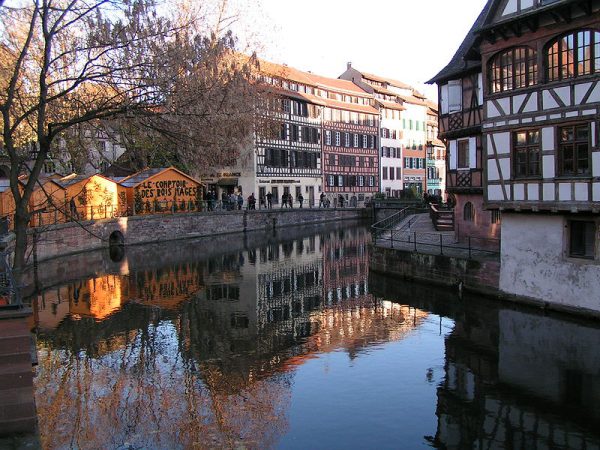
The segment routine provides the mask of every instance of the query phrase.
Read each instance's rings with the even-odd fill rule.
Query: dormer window
[[[492,93],[496,93],[518,89],[530,86],[537,84],[537,67],[536,52],[532,49],[528,47],[517,47],[505,51],[498,54],[493,57],[490,65],[490,79],[491,83],[490,90]]]
[[[565,35],[553,41],[548,45],[546,54],[547,74],[548,81],[558,81],[600,72],[600,32],[589,30],[582,30]]]

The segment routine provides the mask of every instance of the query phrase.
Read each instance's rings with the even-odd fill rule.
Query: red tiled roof
[[[400,111],[403,111],[407,109],[399,103],[395,102],[386,101],[379,99],[377,99],[377,103],[378,101],[383,107]]]
[[[328,99],[322,99],[326,104],[327,106],[333,108],[337,109],[370,114],[379,114],[379,111],[371,105],[365,105],[354,103],[349,103],[336,100]]]
[[[334,78],[330,78],[310,73],[308,75],[313,81],[317,86],[337,91],[365,97],[367,97],[371,95],[365,91],[351,81]]]
[[[408,89],[413,90],[412,86],[400,81],[389,78],[381,77],[377,75],[372,74],[360,71],[364,78],[380,82],[384,82],[403,89]]]
[[[310,74],[288,66],[274,63],[263,60],[259,60],[259,71],[264,74],[285,79],[312,86],[316,86],[315,82],[309,77]]]

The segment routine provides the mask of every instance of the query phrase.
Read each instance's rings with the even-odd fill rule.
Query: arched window
[[[502,92],[534,85],[537,83],[537,62],[535,50],[528,47],[516,47],[499,53],[492,58],[490,65],[490,79],[491,83],[490,90],[493,93]]]
[[[473,205],[471,202],[467,202],[464,207],[463,216],[464,220],[467,221],[472,222],[474,219],[474,210]]]
[[[600,32],[591,30],[581,30],[560,37],[549,43],[546,54],[547,74],[548,81],[557,81],[600,72]]]

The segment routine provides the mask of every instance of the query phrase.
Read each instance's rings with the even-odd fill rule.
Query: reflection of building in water
[[[482,319],[481,313],[456,321],[456,329],[446,338],[446,379],[438,390],[438,427],[436,442],[449,449],[476,448],[600,448],[600,361],[597,357],[597,344],[600,340],[600,332],[598,328],[516,311],[494,309]]]
[[[208,271],[206,291],[184,307],[183,332],[184,346],[190,356],[201,363],[206,362],[213,368],[218,365],[220,375],[240,378],[219,383],[224,386],[236,386],[296,363],[312,352],[346,348],[351,355],[372,343],[403,338],[406,333],[419,325],[426,314],[416,310],[411,311],[408,321],[408,308],[387,302],[376,301],[368,294],[366,245],[371,236],[364,230],[337,230],[330,233],[268,245],[211,261]]]
[[[104,276],[73,284],[69,286],[70,313],[83,317],[90,317],[98,320],[102,320],[115,311],[119,309],[124,302],[128,299],[128,286],[119,275],[105,275]]]
[[[324,278],[323,282],[324,296],[328,305],[350,298],[356,298],[366,295],[368,291],[368,256],[366,248],[371,236],[366,229],[353,229],[347,230],[341,229],[330,234],[327,239],[323,240],[322,250],[324,269]]]
[[[42,330],[50,330],[56,328],[65,317],[70,314],[74,317],[87,317],[102,321],[130,301],[166,310],[173,310],[204,287],[204,264],[195,262],[193,263],[183,263],[165,268],[134,272],[128,276],[114,275],[104,275],[100,277],[74,282],[65,286],[49,289],[42,292],[33,303],[35,325]]]

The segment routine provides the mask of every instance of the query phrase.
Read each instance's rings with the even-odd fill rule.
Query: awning
[[[238,186],[238,178],[219,178],[216,184],[219,186]]]

